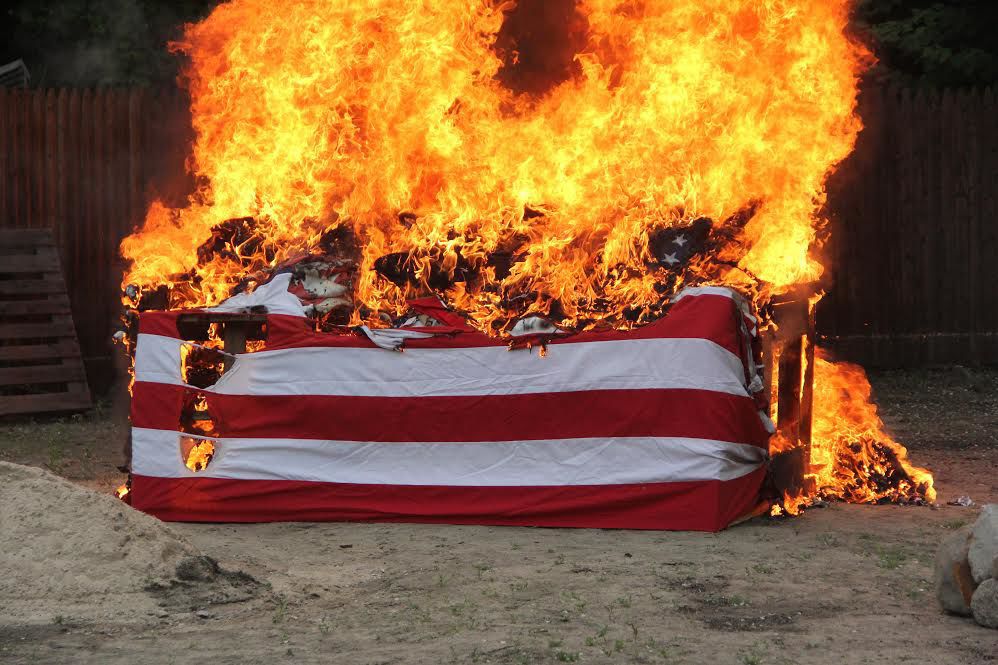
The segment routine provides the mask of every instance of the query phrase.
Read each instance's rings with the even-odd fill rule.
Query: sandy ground
[[[998,372],[956,369],[882,374],[873,377],[886,423],[912,451],[913,459],[936,472],[939,508],[833,504],[790,520],[757,519],[719,534],[360,524],[171,525],[178,534],[231,571],[243,571],[257,581],[251,593],[224,595],[151,589],[145,599],[120,598],[128,611],[104,620],[68,612],[0,623],[0,663],[545,663],[572,662],[758,664],[805,663],[986,663],[998,661],[998,632],[939,612],[931,588],[933,551],[945,534],[974,519],[978,509],[944,505],[956,496],[969,495],[978,503],[998,502]],[[119,482],[118,427],[100,412],[82,418],[0,424],[0,460],[43,466],[80,484],[108,491]],[[0,532],[0,547],[20,547]]]

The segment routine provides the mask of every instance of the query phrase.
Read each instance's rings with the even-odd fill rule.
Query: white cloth
[[[367,326],[359,326],[365,335],[380,348],[395,351],[401,351],[406,339],[421,339],[432,337],[434,334],[394,328],[388,329],[372,329]]]
[[[239,293],[227,299],[217,306],[204,310],[210,312],[237,313],[247,311],[255,307],[264,307],[269,314],[280,314],[304,317],[306,314],[304,306],[296,296],[288,292],[292,275],[287,272],[276,276],[269,282],[260,286],[251,293]]]

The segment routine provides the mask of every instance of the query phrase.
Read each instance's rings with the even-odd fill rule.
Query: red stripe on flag
[[[741,358],[742,352],[738,336],[740,313],[731,297],[707,294],[684,298],[674,305],[667,315],[660,320],[632,330],[590,331],[551,340],[548,344],[554,350],[559,344],[646,339],[709,339]],[[375,348],[373,342],[363,336],[319,333],[308,330],[303,319],[285,315],[269,315],[268,320],[268,337],[266,346],[267,350],[306,347]],[[468,348],[506,346],[510,339],[496,338],[475,332],[406,340],[405,347],[413,349]]]
[[[768,439],[752,398],[711,391],[679,389],[642,389],[588,391],[511,395],[418,397],[301,396],[250,396],[207,393],[208,408],[223,438],[279,438],[385,442],[464,442],[646,436],[695,438],[750,444],[765,448]],[[172,418],[154,424],[143,414],[145,424],[137,426],[159,429],[176,429],[176,415],[164,409],[156,412]]]
[[[175,431],[179,429],[181,413],[185,392],[195,390],[186,386],[136,381],[132,387],[131,409],[130,414],[133,427],[156,429],[164,429]]]
[[[294,481],[231,480],[208,478],[169,479],[135,475],[132,488],[133,507],[168,521],[240,522],[321,521],[405,522],[525,526],[719,531],[757,505],[765,467],[734,480],[592,486],[545,487],[468,487],[364,485]]]
[[[590,331],[551,340],[548,345],[588,342],[659,338],[702,338],[711,340],[740,357],[741,353],[737,330],[740,315],[734,302],[730,297],[712,294],[702,294],[684,298],[674,304],[666,316],[659,320],[632,330]],[[361,335],[345,335],[313,332],[309,319],[287,315],[270,314],[268,318],[267,349],[299,347],[337,347],[376,348],[372,341]],[[495,338],[476,332],[469,332],[422,339],[407,340],[406,346],[410,348],[457,348],[506,346],[510,339]],[[203,311],[196,310],[152,311],[140,313],[139,333],[178,338],[177,320],[182,314]]]
[[[142,312],[139,317],[139,334],[146,334],[157,335],[174,338],[181,338],[177,326],[177,321],[180,315],[185,312],[181,310],[174,310],[172,311],[152,311]]]

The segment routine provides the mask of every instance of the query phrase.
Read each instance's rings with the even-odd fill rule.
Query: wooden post
[[[237,321],[230,321],[222,324],[223,330],[222,336],[223,342],[223,350],[228,354],[239,354],[245,352],[248,333],[247,329],[248,323]],[[223,362],[223,372],[228,371],[232,366],[234,359],[231,355],[226,355]]]
[[[804,346],[804,370],[801,396],[799,422],[799,436],[805,450],[805,462],[809,470],[811,462],[811,454],[813,423],[813,406],[815,363],[815,339],[816,335],[815,316],[815,308],[808,303],[808,311],[807,326],[804,332],[803,342]]]

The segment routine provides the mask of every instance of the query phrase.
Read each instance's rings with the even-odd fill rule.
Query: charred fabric
[[[525,315],[540,314],[556,326],[580,330],[598,327],[629,328],[658,319],[666,312],[669,297],[685,285],[723,282],[722,277],[734,270],[744,274],[752,289],[766,286],[738,265],[737,258],[744,250],[739,235],[756,210],[754,203],[719,223],[703,216],[680,225],[659,227],[648,232],[645,267],[656,279],[659,301],[628,306],[614,318],[609,301],[598,298],[574,304],[577,309],[594,315],[577,317],[569,324],[561,301],[522,287],[522,281],[509,289],[502,284],[514,265],[523,260],[529,238],[512,231],[502,238],[493,250],[473,256],[461,250],[474,239],[449,237],[446,242],[424,249],[386,254],[373,262],[373,270],[385,280],[404,290],[409,297],[437,296],[447,304],[447,291],[460,283],[466,292],[498,293],[502,316],[492,321],[484,332],[494,335],[506,334]],[[361,240],[347,223],[319,233],[311,248],[295,258],[271,265],[278,253],[261,221],[249,216],[226,220],[213,228],[211,236],[197,250],[199,267],[220,259],[232,265],[232,274],[244,275],[232,284],[231,296],[253,290],[279,274],[292,274],[292,292],[306,304],[317,330],[340,331],[353,320],[369,321],[374,313],[363,305],[356,307],[352,295],[353,279],[361,265]],[[196,300],[186,295],[198,286],[199,275],[194,271],[170,276],[169,283],[150,290],[131,285],[125,290],[126,302],[138,311],[165,310]],[[398,214],[398,223],[407,228],[419,225],[416,215],[405,212]],[[381,325],[393,325],[405,321],[378,312]],[[545,215],[543,211],[525,208],[524,221]],[[633,271],[622,264],[610,271]]]

